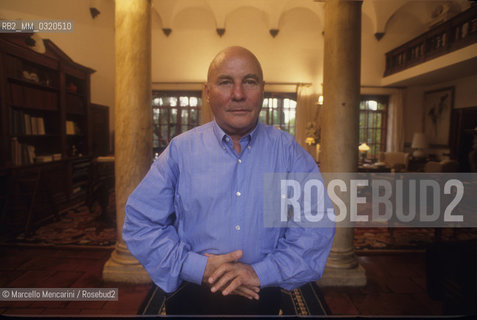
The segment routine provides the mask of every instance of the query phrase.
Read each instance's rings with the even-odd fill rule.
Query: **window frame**
[[[202,92],[199,90],[152,90],[151,104],[153,116],[153,153],[161,153],[174,137],[196,126],[200,125],[200,118],[202,106]],[[175,106],[166,105],[158,106],[154,105],[154,98],[169,98],[173,97],[177,98],[177,105]],[[197,106],[180,106],[180,97],[194,97],[198,99],[198,103]],[[160,118],[161,110],[167,110],[167,123],[162,123]],[[190,122],[192,110],[196,110],[197,113],[195,119],[196,125]],[[176,117],[176,122],[171,122],[171,115],[173,109],[177,110]],[[167,126],[167,137],[162,137],[162,130],[163,126]],[[187,114],[187,123],[183,125],[183,115],[184,110]],[[157,123],[155,117],[155,109],[158,109]],[[175,131],[170,129],[175,126]],[[157,140],[154,136],[154,133],[157,137]],[[184,130],[184,126],[188,127]]]
[[[294,137],[296,133],[296,112],[297,106],[294,108],[288,108],[285,110],[294,110],[295,111],[293,127],[291,127],[290,123],[286,124],[284,119],[285,109],[283,105],[283,99],[289,99],[295,101],[297,104],[297,96],[296,92],[269,92],[264,92],[264,103],[262,104],[262,109],[260,113],[260,119],[262,119],[262,112],[265,112],[265,124],[271,125],[279,128],[289,133]],[[278,99],[277,108],[265,107],[263,104],[265,103],[265,99],[274,99],[274,98]],[[273,123],[274,115],[275,112],[278,112],[279,116],[279,123]],[[271,115],[272,121],[268,121]]]
[[[368,152],[368,159],[370,158],[374,160],[378,159],[379,152],[383,152],[386,150],[387,140],[388,121],[389,99],[389,95],[375,95],[363,94],[360,96],[359,115],[358,122],[359,131],[358,135],[360,144],[365,142],[370,148]],[[377,110],[361,109],[361,105],[367,101],[374,101],[384,106],[382,110]],[[381,127],[376,126],[372,115],[376,114],[381,114]],[[376,131],[380,130],[380,142],[376,141]],[[361,116],[364,115],[363,123],[367,124],[363,128],[361,125]],[[369,126],[370,117],[372,126]],[[373,134],[368,134],[373,131]]]
[[[160,154],[175,136],[200,125],[200,117],[202,109],[202,91],[198,90],[152,90],[151,106],[153,114],[153,151],[155,155]],[[284,108],[284,99],[289,99],[297,103],[297,96],[296,92],[280,92],[268,91],[264,93],[264,99],[278,99],[277,108],[273,108],[270,112],[270,107],[264,107],[263,104],[259,119],[262,119],[262,112],[265,112],[265,123],[279,128],[295,136],[296,132],[296,108]],[[191,119],[190,114],[192,109],[197,110],[197,120],[196,125],[187,122],[187,129],[184,130],[181,116],[183,111],[187,109],[187,119]],[[195,107],[188,106],[182,107],[179,106],[181,96],[194,97],[198,98],[198,105]],[[154,104],[154,98],[166,98],[173,97],[177,98],[177,106],[164,105],[160,106]],[[285,123],[285,110],[294,111],[294,123]],[[167,123],[163,123],[160,118],[161,110],[167,110],[168,119]],[[176,122],[171,122],[171,109],[177,109]],[[274,112],[278,112],[279,123],[273,123]],[[163,126],[167,126],[167,137],[162,136]],[[175,127],[175,132],[171,132],[171,125]]]

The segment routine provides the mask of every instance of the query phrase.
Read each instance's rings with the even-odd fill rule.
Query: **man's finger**
[[[208,280],[209,284],[214,284],[222,275],[230,270],[231,270],[232,266],[230,263],[225,263],[221,265],[212,273]]]
[[[211,291],[214,292],[221,290],[231,281],[236,277],[236,273],[234,271],[232,267],[228,268],[227,269],[220,278],[214,278],[217,279],[212,285]]]
[[[224,263],[228,262],[232,262],[236,261],[241,258],[243,254],[242,250],[238,250],[231,252],[227,254],[223,255],[224,261]]]
[[[243,296],[250,299],[254,299],[258,300],[259,299],[259,295],[256,293],[259,292],[254,289],[258,289],[258,290],[260,289],[256,287],[254,288],[253,289],[242,285],[233,291],[232,294],[235,294]]]
[[[242,285],[242,281],[241,281],[240,277],[235,277],[230,283],[223,291],[222,289],[222,293],[224,296],[229,294],[238,288]]]

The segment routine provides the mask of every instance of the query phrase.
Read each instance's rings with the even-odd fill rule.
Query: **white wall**
[[[323,40],[322,31],[322,23],[314,13],[305,9],[296,8],[285,13],[280,22],[280,31],[276,38],[272,38],[260,11],[250,7],[244,7],[233,12],[227,17],[225,34],[221,37],[217,36],[215,21],[211,12],[201,8],[184,10],[178,14],[172,23],[172,32],[167,38],[163,33],[161,23],[153,15],[152,55],[153,59],[152,68],[153,82],[166,81],[205,81],[208,67],[211,60],[220,50],[228,46],[235,45],[245,46],[257,55],[262,64],[265,80],[269,82],[311,82],[318,83],[318,88],[321,93],[322,71],[322,44]]]

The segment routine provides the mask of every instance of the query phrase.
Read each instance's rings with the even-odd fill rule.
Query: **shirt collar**
[[[229,136],[219,127],[214,117],[213,124],[213,130],[214,134],[216,137],[219,144],[222,144],[224,139]],[[249,138],[251,143],[252,142],[256,139],[256,137],[260,129],[263,124],[259,121],[258,121],[256,126],[250,133],[240,139]]]

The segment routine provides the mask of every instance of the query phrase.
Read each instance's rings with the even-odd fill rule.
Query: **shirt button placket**
[[[240,231],[239,219],[240,203],[241,198],[240,200],[241,195],[242,195],[240,191],[236,191],[235,195],[236,195],[237,200],[237,204],[236,211],[233,217],[235,224],[234,228],[236,232]],[[237,187],[240,188],[240,179],[241,173],[240,166],[237,171]],[[240,164],[242,162],[240,158],[238,159],[237,160],[237,164]]]
[[[242,199],[242,192],[237,190],[241,190],[244,186],[243,185],[243,175],[244,165],[241,157],[243,153],[237,158],[236,182],[237,181],[235,196],[236,196],[236,203],[237,205],[234,211],[234,214],[232,218],[233,223],[232,225],[235,230],[236,238],[237,241],[242,242],[238,232],[241,230],[242,220],[241,210],[243,210],[243,201],[246,199]]]

